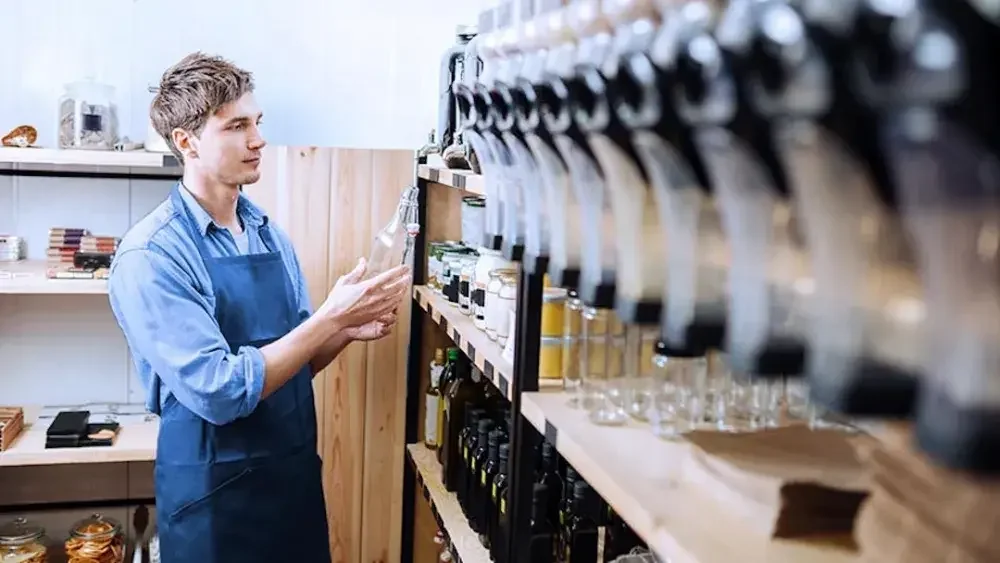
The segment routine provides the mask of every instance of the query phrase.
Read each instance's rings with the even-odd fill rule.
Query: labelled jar
[[[509,321],[512,319],[516,320],[516,304],[518,289],[518,280],[516,275],[506,275],[501,277],[502,285],[498,294],[498,300],[505,322],[501,322],[497,327],[497,339],[501,346],[505,345],[510,334],[514,329],[514,325]]]
[[[125,543],[122,525],[115,519],[98,514],[94,514],[90,517],[79,521],[70,529],[70,536],[65,543],[65,552],[70,561],[98,561],[102,563],[123,563],[125,555]]]
[[[487,315],[486,296],[491,277],[490,273],[498,269],[511,269],[511,263],[504,259],[501,252],[481,246],[478,250],[479,257],[476,263],[475,275],[471,298],[474,326],[485,331],[487,323],[486,317]],[[496,289],[499,290],[499,284]]]
[[[501,289],[503,285],[503,276],[516,275],[516,269],[510,269],[502,268],[493,270],[489,274],[490,281],[487,286],[486,295],[485,331],[487,336],[490,340],[497,340],[498,336],[497,327],[503,323],[507,323],[508,319],[506,309],[502,306],[499,295]]]
[[[0,562],[5,563],[9,562],[24,563],[49,563],[47,546],[48,540],[45,535],[45,529],[21,516],[0,526]]]
[[[459,277],[459,295],[458,302],[461,312],[465,315],[472,315],[472,306],[471,302],[473,282],[474,281],[476,264],[478,257],[474,256],[470,256],[462,259]]]
[[[559,288],[551,287],[543,289],[543,296],[542,311],[540,329],[541,336],[546,337],[558,337],[564,335],[565,311],[565,307],[568,293],[565,289]]]
[[[564,341],[563,337],[553,336],[542,336],[540,340],[539,357],[539,379],[556,381],[561,380],[563,376],[563,345]]]

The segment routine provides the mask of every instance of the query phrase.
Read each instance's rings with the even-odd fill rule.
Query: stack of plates
[[[4,235],[0,234],[0,262],[6,262],[22,260],[24,258],[25,250],[24,240],[20,237],[11,235]]]

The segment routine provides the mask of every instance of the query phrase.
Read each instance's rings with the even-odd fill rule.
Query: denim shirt
[[[247,346],[232,350],[223,336],[216,320],[212,283],[195,241],[184,227],[184,210],[175,209],[169,198],[129,230],[121,242],[110,269],[109,286],[110,303],[115,317],[124,334],[146,395],[146,408],[157,415],[171,397],[210,423],[221,425],[249,415],[260,402],[265,378],[265,363],[260,349]],[[268,225],[295,290],[300,319],[306,319],[312,312],[302,270],[287,234],[269,222],[263,211],[240,194],[236,210],[247,234],[250,254],[269,252],[260,236],[260,229]],[[217,224],[182,185],[180,191],[185,206],[190,210],[208,250],[215,257],[240,255],[235,239],[228,230]]]

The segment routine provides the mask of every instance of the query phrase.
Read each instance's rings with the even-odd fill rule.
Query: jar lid
[[[543,292],[543,302],[557,302],[564,301],[567,296],[567,290],[556,287],[546,287]]]
[[[74,524],[71,530],[71,535],[78,538],[85,539],[92,539],[103,538],[118,534],[121,530],[121,524],[115,519],[98,514],[93,514],[91,517],[81,520]]]
[[[45,529],[28,521],[26,518],[18,517],[0,527],[0,545],[21,545],[42,537],[45,533]]]
[[[495,275],[502,278],[506,276],[516,276],[518,270],[507,268],[499,268],[490,271],[489,273],[491,276]]]

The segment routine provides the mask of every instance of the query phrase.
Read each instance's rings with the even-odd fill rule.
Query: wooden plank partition
[[[376,344],[353,344],[315,380],[320,436],[319,451],[324,460],[324,478],[331,536],[331,549],[335,563],[394,563],[400,559],[402,480],[405,446],[404,434],[406,353],[411,302],[407,299],[400,311],[396,332]],[[289,233],[308,281],[313,306],[320,306],[338,277],[353,269],[359,257],[368,257],[373,237],[395,211],[400,193],[413,179],[413,151],[345,149],[305,147],[268,147],[262,161],[262,179],[245,189],[248,196],[268,211],[271,219]]]

